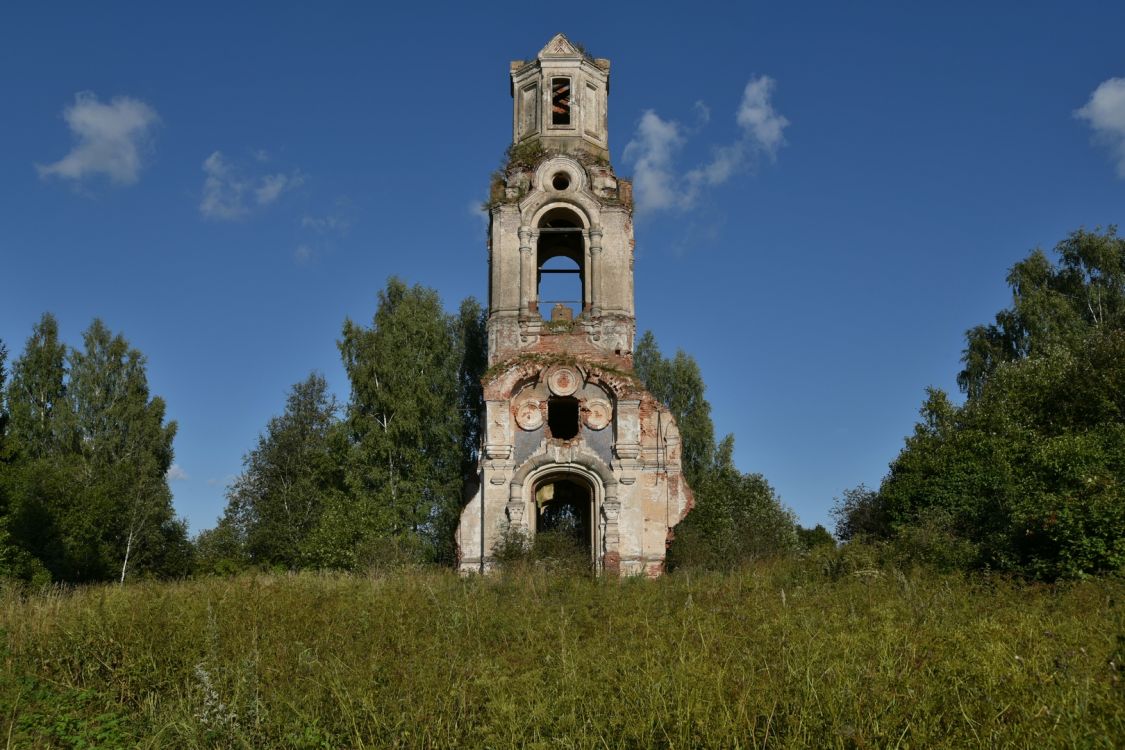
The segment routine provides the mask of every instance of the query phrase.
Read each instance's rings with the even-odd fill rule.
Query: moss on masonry
[[[515,197],[509,197],[507,193],[509,177],[513,171],[531,171],[550,155],[538,138],[532,138],[522,142],[512,144],[506,149],[500,168],[491,173],[488,200],[482,205],[485,211],[506,203],[516,203],[521,200],[526,191],[522,188]]]
[[[547,334],[561,334],[573,332],[576,324],[575,320],[563,320],[553,320],[545,323],[544,327]]]
[[[489,367],[482,376],[482,383],[486,385],[512,368],[524,365],[532,365],[540,369],[551,366],[581,366],[585,369],[627,380],[638,388],[641,384],[636,375],[599,360],[581,358],[570,355],[534,352],[530,352],[518,355],[496,363]]]
[[[532,170],[549,155],[538,138],[531,138],[518,143],[512,143],[505,152],[503,170],[508,171],[518,168]]]

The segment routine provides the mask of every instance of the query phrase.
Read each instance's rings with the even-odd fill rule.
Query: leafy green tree
[[[797,548],[795,516],[785,507],[762,475],[741,473],[733,463],[734,437],[728,434],[716,447],[710,406],[704,395],[705,386],[698,365],[692,357],[679,350],[671,360],[663,357],[651,332],[645,332],[634,351],[634,369],[651,394],[667,406],[677,421],[682,440],[683,471],[695,496],[695,507],[675,529],[675,538],[669,552],[668,567],[689,566],[729,568],[752,559],[792,552]]]
[[[1125,329],[1125,240],[1116,236],[1116,228],[1111,226],[1104,233],[1077,230],[1055,247],[1060,260],[1056,267],[1040,249],[1013,266],[1007,279],[1013,294],[1013,304],[996,315],[995,323],[970,329],[966,334],[967,343],[963,356],[964,368],[958,376],[958,383],[971,399],[979,396],[986,381],[1001,363],[1017,361],[1060,346],[1072,348],[1092,329]]]
[[[10,423],[10,435],[18,450],[24,457],[33,459],[56,454],[65,447],[70,433],[66,383],[66,346],[59,341],[57,321],[47,312],[35,326],[22,355],[13,365],[11,381],[7,388],[7,401]]]
[[[270,420],[256,447],[243,458],[244,470],[228,489],[228,507],[220,526],[203,540],[212,546],[205,551],[212,558],[208,564],[230,567],[243,558],[250,564],[294,569],[305,566],[318,557],[308,537],[320,522],[324,507],[344,491],[343,470],[344,447],[337,417],[338,406],[322,375],[314,373],[290,389],[284,414]]]
[[[32,559],[12,535],[8,484],[10,480],[12,457],[7,438],[9,420],[5,400],[3,396],[7,378],[6,364],[7,360],[7,348],[0,339],[0,578],[30,579],[32,575]]]
[[[835,536],[843,542],[887,537],[891,533],[890,521],[879,492],[868,488],[863,483],[855,487],[844,490],[842,498],[836,498],[831,513],[835,521]]]
[[[1050,580],[1110,571],[1125,567],[1125,244],[1112,229],[1102,234],[1077,231],[1058,246],[1059,264],[1053,267],[1039,250],[1012,268],[1013,306],[998,314],[996,324],[969,330],[960,381],[969,398],[962,407],[954,406],[942,391],[931,390],[921,412],[922,418],[870,503],[845,509],[844,524],[868,529],[862,509],[877,508],[876,536],[920,550],[919,556],[949,564],[988,566]]]
[[[433,523],[436,541],[435,558],[443,564],[454,564],[456,556],[455,534],[459,521],[459,508],[475,493],[478,483],[477,468],[483,435],[482,423],[484,408],[482,379],[487,366],[487,314],[475,298],[470,297],[462,301],[456,321],[455,335],[460,361],[457,384],[461,426],[460,448],[461,460],[461,498],[457,506],[448,505]]]
[[[464,300],[456,316],[445,315],[435,292],[392,279],[379,296],[379,305],[370,329],[346,320],[340,348],[353,390],[343,422],[323,378],[317,374],[292,388],[284,415],[271,420],[256,447],[244,458],[244,471],[228,490],[228,507],[216,527],[198,535],[194,546],[200,572],[228,573],[249,565],[344,568],[425,560],[451,561],[462,488],[475,472],[481,433],[481,377],[487,365],[485,313],[475,299]]]
[[[61,531],[55,519],[55,508],[72,504],[75,482],[71,479],[75,460],[63,450],[69,443],[66,426],[70,420],[66,389],[66,346],[59,341],[57,321],[48,313],[35,325],[22,354],[13,364],[11,378],[4,390],[9,430],[6,439],[7,467],[3,478],[8,505],[7,525],[11,545],[18,550],[11,556],[34,561],[40,576],[59,578],[64,574],[66,551]]]
[[[57,323],[48,313],[35,327],[6,390],[13,458],[5,481],[10,501],[9,532],[21,548],[60,581],[123,579],[133,570],[158,576],[184,573],[189,549],[184,525],[174,517],[166,475],[171,462],[175,423],[164,423],[164,401],[149,397],[144,357],[96,319],[84,334],[84,350],[68,350],[58,339]]]
[[[775,491],[761,474],[741,473],[733,463],[734,438],[730,434],[720,442],[712,465],[702,473],[693,489],[697,505],[675,529],[675,538],[669,552],[669,567],[702,567],[714,569],[729,569],[753,560],[793,553],[799,548],[795,515],[782,504]]]
[[[693,358],[680,349],[671,360],[663,357],[651,331],[646,331],[636,345],[634,355],[634,370],[651,394],[671,411],[681,435],[683,471],[690,485],[694,486],[715,460],[716,449],[710,403],[704,397],[705,386],[699,367]]]
[[[420,558],[440,557],[452,516],[458,512],[462,491],[466,424],[461,404],[462,349],[456,320],[444,313],[436,291],[419,286],[409,287],[393,277],[379,294],[379,303],[370,328],[345,320],[340,348],[351,384],[347,421],[351,448],[345,478],[353,500],[347,508],[336,508],[328,519],[338,531],[344,532],[345,549],[371,548],[372,540],[391,539],[397,548],[413,549]]]
[[[458,373],[458,401],[463,421],[461,442],[463,475],[467,477],[475,472],[482,438],[482,416],[484,405],[482,386],[482,378],[487,367],[487,314],[477,300],[471,297],[462,301],[456,324],[456,333],[460,362]]]
[[[4,395],[6,388],[7,372],[6,367],[8,352],[3,340],[0,340],[0,461],[3,461],[6,456],[6,441],[9,417],[7,411],[6,402]]]
[[[818,547],[835,547],[836,541],[832,534],[821,524],[809,528],[798,526],[796,530],[799,545],[802,550],[808,551]]]
[[[193,570],[197,573],[213,575],[230,575],[243,570],[251,564],[246,551],[245,542],[230,514],[225,514],[214,528],[201,531],[193,541],[194,552],[193,557]]]
[[[155,572],[177,573],[183,570],[160,570],[166,545],[186,547],[186,529],[176,521],[166,476],[172,464],[176,423],[164,421],[165,405],[162,398],[149,396],[144,357],[119,334],[113,335],[101,320],[95,320],[83,335],[84,349],[72,351],[68,394],[73,418],[73,449],[81,457],[82,479],[86,490],[82,522],[91,523],[106,555],[120,560],[120,579],[123,583],[131,565]]]

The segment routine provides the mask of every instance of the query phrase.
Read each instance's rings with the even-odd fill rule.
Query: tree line
[[[466,486],[476,470],[481,433],[481,380],[487,364],[485,313],[472,297],[464,301],[456,314],[446,314],[436,291],[392,278],[378,296],[376,312],[369,326],[346,320],[338,344],[351,387],[348,401],[341,405],[315,371],[288,391],[283,412],[269,420],[227,491],[227,507],[216,525],[189,541],[185,523],[174,514],[168,482],[176,424],[165,419],[164,401],[148,392],[144,356],[97,319],[84,334],[82,349],[61,343],[55,318],[44,314],[7,374],[7,349],[0,349],[0,576],[33,581],[84,582],[233,572],[244,569],[359,569],[402,562],[452,564],[456,553],[453,541]],[[674,559],[683,564],[729,565],[748,556],[790,551],[798,546],[794,519],[761,475],[742,475],[732,464],[733,437],[716,444],[701,374],[695,360],[682,352],[665,359],[650,332],[643,337],[637,351],[637,373],[678,418],[684,437],[685,472],[698,497],[692,521],[682,527]]]
[[[244,457],[242,472],[228,489],[226,510],[215,528],[201,533],[197,540],[197,566],[202,571],[223,573],[250,567],[293,569],[318,568],[354,569],[405,562],[453,564],[454,540],[466,477],[475,469],[480,433],[481,379],[487,362],[484,312],[474,298],[465,299],[455,316],[445,313],[436,291],[392,278],[379,294],[377,308],[370,327],[346,320],[338,344],[351,387],[350,400],[342,407],[329,392],[323,376],[314,373],[290,389],[283,414],[270,420],[255,446]]]
[[[235,572],[244,569],[365,569],[375,565],[410,563],[452,564],[454,533],[477,462],[481,433],[481,381],[487,362],[485,312],[471,297],[448,315],[435,291],[392,278],[381,292],[369,326],[345,320],[338,346],[351,385],[348,401],[340,404],[316,372],[291,387],[281,414],[269,420],[227,491],[227,506],[216,526],[189,540],[185,523],[174,515],[168,483],[176,425],[166,420],[164,400],[149,393],[143,355],[95,319],[77,349],[61,343],[55,318],[44,314],[12,365],[0,341],[0,578],[77,582]],[[930,388],[917,425],[877,490],[861,486],[845,491],[834,507],[837,543],[824,527],[802,528],[761,474],[741,472],[733,463],[734,436],[716,439],[702,373],[690,354],[663,355],[651,331],[639,338],[634,357],[636,374],[676,418],[682,437],[684,473],[697,498],[695,508],[674,531],[669,567],[731,568],[762,557],[809,552],[842,558],[858,552],[900,565],[997,570],[1047,580],[1108,572],[1125,568],[1125,242],[1110,230],[1075,232],[1057,246],[1055,263],[1038,250],[1011,268],[1012,303],[987,324],[968,330],[959,381],[966,400],[958,406],[942,391]]]
[[[272,419],[244,460],[244,470],[228,490],[228,505],[217,526],[197,537],[197,569],[221,574],[249,567],[366,569],[378,565],[409,563],[451,564],[456,556],[453,541],[465,492],[476,472],[483,406],[481,383],[487,364],[485,313],[473,298],[463,301],[457,315],[446,315],[435,291],[392,279],[379,295],[376,313],[369,328],[346,320],[339,346],[351,386],[350,400],[343,407],[332,397],[322,376],[314,374],[291,388],[284,413]],[[716,446],[703,381],[695,360],[682,352],[666,360],[650,332],[642,338],[636,354],[637,374],[675,414],[684,436],[685,475],[696,491],[697,505],[677,544],[680,564],[730,566],[751,557],[795,550],[799,545],[794,517],[760,475],[742,475],[732,464],[733,437]]]
[[[942,568],[1000,570],[1047,580],[1118,571],[1125,567],[1125,242],[1112,226],[1105,231],[1075,231],[1055,247],[1056,262],[1038,249],[1009,269],[1012,303],[997,314],[993,323],[968,330],[958,382],[966,401],[958,406],[940,389],[929,389],[914,431],[877,489],[860,486],[845,492],[835,505],[836,535],[843,541],[876,546],[910,560]]]

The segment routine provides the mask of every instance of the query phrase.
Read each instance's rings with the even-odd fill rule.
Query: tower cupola
[[[560,33],[554,36],[533,60],[510,62],[511,90],[514,101],[513,126],[513,143],[518,144],[536,137],[547,151],[577,155],[584,152],[602,160],[608,159],[607,107],[610,61],[593,57]]]

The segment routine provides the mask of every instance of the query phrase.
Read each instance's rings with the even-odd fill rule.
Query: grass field
[[[675,574],[660,580],[608,581],[525,572],[481,580],[428,569],[365,577],[340,575],[246,575],[235,578],[0,594],[0,742],[10,747],[298,747],[663,748],[1122,747],[1125,740],[1125,582],[1113,579],[1044,586],[991,577],[963,578],[867,571],[832,578],[807,561],[783,561],[724,575]]]

